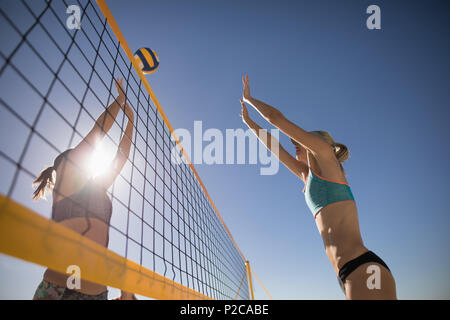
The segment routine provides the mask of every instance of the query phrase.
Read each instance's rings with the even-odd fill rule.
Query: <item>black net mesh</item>
[[[176,164],[171,161],[171,152],[175,145],[170,132],[154,105],[140,79],[96,3],[91,1],[2,1],[0,11],[1,44],[0,51],[0,167],[1,172],[0,193],[51,219],[51,201],[32,202],[32,183],[42,169],[53,164],[54,159],[64,150],[77,146],[91,129],[97,119],[116,98],[115,77],[123,78],[126,99],[135,116],[131,150],[125,166],[107,193],[112,201],[113,212],[109,228],[109,249],[151,270],[214,299],[248,299],[249,295],[244,262],[192,171],[187,164]],[[114,156],[128,120],[121,111],[112,128],[106,135],[102,143],[102,152],[107,158]],[[66,23],[69,16],[66,12],[68,6],[75,4],[81,9],[81,28],[69,29]]]

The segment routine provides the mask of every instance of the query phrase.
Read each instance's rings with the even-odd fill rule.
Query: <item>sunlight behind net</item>
[[[0,22],[2,34],[7,34],[8,44],[0,46],[0,80],[9,90],[0,97],[0,116],[9,136],[14,137],[14,142],[0,147],[0,204],[8,202],[8,209],[0,210],[0,226],[2,239],[21,239],[17,241],[0,241],[0,251],[19,258],[65,272],[67,263],[96,267],[82,274],[90,281],[159,299],[250,299],[245,258],[236,244],[195,169],[190,162],[172,163],[171,152],[177,143],[170,138],[173,129],[144,75],[133,64],[133,55],[104,0],[76,0],[82,14],[81,29],[66,28],[68,1],[19,0],[0,6]],[[126,102],[134,113],[132,145],[125,165],[107,193],[112,205],[112,216],[109,225],[108,248],[99,248],[95,242],[75,234],[70,238],[63,226],[52,220],[52,205],[48,202],[33,202],[31,186],[40,170],[50,166],[59,154],[78,145],[81,140],[89,134],[99,117],[117,97],[116,78],[122,78]],[[127,126],[127,115],[121,111],[101,143],[95,144],[92,158],[75,164],[92,177],[108,174],[114,167],[114,160]]]
[[[89,174],[89,176],[94,178],[103,174],[107,172],[111,169],[112,162],[114,158],[115,151],[112,147],[107,145],[104,141],[100,141],[96,146],[91,158],[89,160],[87,165]]]

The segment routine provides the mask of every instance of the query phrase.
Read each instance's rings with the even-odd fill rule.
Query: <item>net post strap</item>
[[[251,272],[256,279],[264,290],[271,300],[273,300],[273,298],[269,293],[260,280],[256,275],[252,269],[250,269]]]
[[[233,300],[236,300],[238,296],[243,283],[246,275],[246,273],[244,273],[240,282],[238,290]]]

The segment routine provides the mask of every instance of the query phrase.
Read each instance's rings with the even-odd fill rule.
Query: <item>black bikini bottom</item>
[[[339,275],[338,279],[341,287],[345,294],[345,287],[344,285],[347,277],[355,270],[360,266],[364,264],[372,262],[377,263],[381,265],[390,271],[390,270],[384,261],[374,253],[371,251],[369,251],[348,262],[339,270]]]

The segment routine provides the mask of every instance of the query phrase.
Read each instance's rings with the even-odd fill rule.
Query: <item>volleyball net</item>
[[[2,176],[0,183],[0,252],[65,273],[69,265],[80,266],[82,279],[157,299],[250,299],[251,273],[248,263],[230,233],[190,160],[185,153],[172,127],[145,77],[135,64],[132,53],[105,1],[21,1],[7,1],[0,7],[0,27],[2,31],[2,45],[0,49],[0,168]],[[122,78],[126,99],[135,114],[131,151],[125,166],[107,193],[112,201],[112,215],[109,227],[109,244],[107,248],[51,220],[51,201],[32,202],[32,183],[43,168],[51,166],[56,156],[67,149],[77,146],[93,126],[96,120],[117,97],[115,78]],[[99,171],[112,158],[125,131],[127,120],[125,113],[120,112],[101,144],[97,145],[97,159],[91,159]],[[171,150],[176,150],[187,161],[180,163],[171,160]],[[70,21],[73,5],[79,8],[79,20]]]

